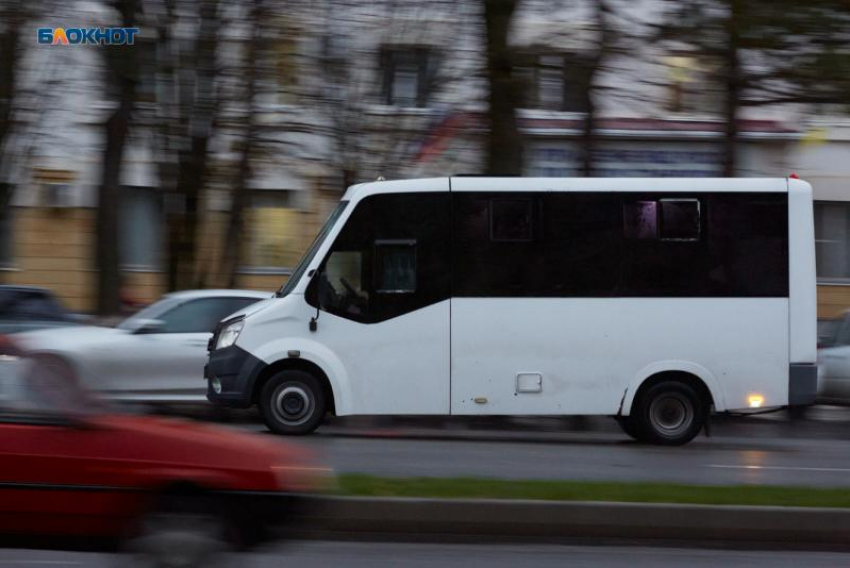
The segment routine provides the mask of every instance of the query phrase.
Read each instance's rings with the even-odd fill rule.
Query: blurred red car
[[[290,513],[300,493],[317,489],[326,481],[326,470],[316,467],[303,451],[274,439],[180,420],[116,414],[53,369],[23,356],[0,338],[0,533],[7,537],[37,536],[47,542],[58,537],[73,537],[119,539],[129,548],[160,554],[204,555],[221,549],[258,543],[268,535],[267,529]]]

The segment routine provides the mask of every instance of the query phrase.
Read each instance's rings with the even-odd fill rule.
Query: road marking
[[[823,472],[850,472],[850,468],[807,467],[785,466],[771,466],[749,465],[734,465],[710,464],[707,466],[712,468],[735,469],[760,470],[781,470],[800,471]]]

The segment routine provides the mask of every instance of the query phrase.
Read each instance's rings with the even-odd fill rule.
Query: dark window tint
[[[533,208],[531,199],[492,199],[490,205],[490,236],[492,241],[532,241],[532,214]]]
[[[449,298],[451,284],[449,238],[451,211],[448,193],[408,193],[369,196],[357,204],[332,246],[322,265],[322,269],[313,280],[307,290],[307,301],[315,307],[320,291],[322,309],[339,316],[365,323],[378,322],[402,315]],[[325,286],[319,286],[319,279],[327,281]]]
[[[220,298],[204,298],[188,301],[177,306],[158,317],[163,323],[160,333],[212,333],[217,324],[227,316],[259,300],[255,298],[244,298],[222,297]]]
[[[381,293],[415,293],[417,280],[416,259],[416,241],[411,240],[405,241],[384,240],[375,242],[376,272],[376,292]]]
[[[658,236],[658,204],[654,201],[637,201],[623,204],[623,230],[625,238],[632,239],[656,239]]]
[[[788,238],[787,197],[783,194],[754,194],[728,193],[706,194],[558,193],[514,194],[454,193],[453,295],[461,297],[782,297],[788,295]],[[527,221],[526,239],[491,239],[491,222],[506,210]]]
[[[51,294],[38,290],[9,289],[0,291],[0,319],[19,320],[63,321],[68,319],[68,315],[64,308]]]
[[[618,238],[621,228],[618,201],[613,194],[554,193],[494,197],[486,194],[461,193],[454,196],[454,295],[462,297],[513,296],[610,296],[616,292],[619,268]],[[524,223],[524,239],[491,239],[487,219],[500,217],[498,209],[510,211]]]
[[[620,295],[639,297],[653,296],[690,297],[763,297],[788,296],[787,197],[783,194],[716,193],[670,197],[657,195],[623,195],[624,210],[632,203],[656,201],[660,215],[659,239],[624,239]],[[624,218],[624,228],[629,225]]]
[[[641,200],[635,201],[627,200],[623,205],[623,234],[625,238],[649,240],[659,239],[668,240],[698,240],[700,233],[700,204],[698,199],[661,199],[657,200]]]
[[[700,235],[700,202],[696,199],[660,199],[661,225],[660,235],[662,239],[677,240],[697,240]]]

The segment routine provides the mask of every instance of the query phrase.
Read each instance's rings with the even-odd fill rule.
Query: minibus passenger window
[[[661,209],[661,240],[698,240],[700,235],[700,205],[698,199],[660,199]]]
[[[624,236],[628,239],[656,239],[658,235],[657,210],[657,202],[653,201],[639,201],[637,202],[624,204],[623,208],[624,220]]]
[[[532,241],[532,199],[493,199],[490,203],[490,236],[492,241],[512,241],[517,242]]]
[[[375,242],[376,278],[376,293],[414,293],[416,289],[416,240],[384,240]]]

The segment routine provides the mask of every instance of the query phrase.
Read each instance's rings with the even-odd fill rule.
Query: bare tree
[[[724,98],[721,116],[724,126],[721,175],[734,176],[738,171],[737,152],[740,113],[744,107],[784,104],[826,104],[847,105],[850,73],[850,36],[846,33],[850,21],[850,11],[845,0],[813,0],[809,2],[795,2],[791,0],[689,0],[685,2],[671,2],[664,23],[658,27],[657,37],[665,41],[687,46],[697,57],[714,60],[718,65],[708,78],[722,88]]]
[[[18,87],[18,67],[21,56],[20,36],[25,27],[25,22],[32,16],[33,3],[22,0],[0,0],[0,223],[5,219],[11,201],[13,190],[9,172],[12,153],[9,149]]]
[[[520,0],[483,0],[483,14],[485,29],[485,46],[488,89],[488,104],[487,123],[489,132],[486,143],[487,160],[485,170],[488,175],[521,175],[523,166],[522,142],[519,130],[516,110],[521,100],[521,88],[513,72],[513,58],[508,39],[512,17]]]
[[[109,86],[117,104],[105,123],[105,146],[102,163],[102,176],[98,196],[96,227],[96,262],[98,270],[97,313],[103,316],[117,314],[120,308],[119,235],[118,216],[120,209],[120,186],[124,152],[135,102],[138,65],[135,49],[104,49],[107,67]],[[123,27],[135,27],[138,7],[136,0],[119,0],[117,4]]]
[[[227,287],[235,287],[242,249],[241,244],[245,221],[244,216],[250,201],[249,185],[253,172],[252,160],[254,159],[258,143],[257,100],[258,83],[265,70],[264,62],[266,58],[264,39],[267,14],[262,0],[253,0],[249,18],[252,33],[247,43],[244,61],[244,103],[247,108],[242,119],[243,133],[239,160],[231,193],[231,205],[223,248],[220,271]]]
[[[210,144],[214,131],[219,103],[217,85],[218,70],[216,49],[221,25],[219,0],[198,0],[192,3],[181,4],[175,0],[161,0],[153,17],[158,38],[156,53],[157,69],[156,109],[154,119],[154,146],[161,189],[165,195],[167,288],[173,290],[204,286],[206,272],[197,266],[197,248],[204,193],[208,179],[210,156]]]
[[[611,8],[607,0],[593,0],[594,26],[597,38],[589,54],[582,58],[585,71],[583,75],[584,81],[582,92],[584,113],[580,151],[580,170],[583,176],[592,178],[595,174],[595,155],[598,144],[597,135],[597,120],[596,105],[598,95],[601,89],[598,83],[600,74],[604,69],[607,57],[612,53],[616,40],[616,32],[611,21]]]

